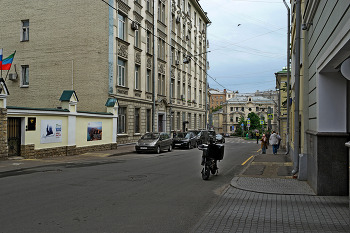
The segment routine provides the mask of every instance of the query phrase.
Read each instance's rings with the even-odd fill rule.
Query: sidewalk
[[[192,230],[193,233],[214,232],[291,232],[349,232],[349,196],[316,196],[314,192],[306,182],[293,179],[291,173],[293,166],[289,156],[285,155],[283,150],[279,150],[278,155],[268,154],[259,154],[253,157],[247,167],[239,176],[232,179],[231,185],[227,187],[219,197],[215,204],[209,209]]]

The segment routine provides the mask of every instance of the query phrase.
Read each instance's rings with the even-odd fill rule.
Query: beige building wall
[[[85,110],[101,112],[105,110],[104,105],[108,96],[108,83],[105,79],[108,75],[108,7],[104,4],[97,4],[94,0],[55,1],[51,0],[45,1],[4,0],[0,2],[0,9],[7,9],[1,13],[2,28],[0,31],[1,45],[4,49],[4,58],[16,51],[10,73],[18,73],[18,81],[11,81],[7,78],[6,83],[10,93],[7,105],[12,106],[40,107],[53,108],[60,106],[59,98],[63,90],[72,90],[72,81],[74,89],[79,97],[79,110]],[[21,41],[21,25],[23,20],[29,20],[29,41]],[[21,66],[29,65],[29,85],[23,85]],[[4,79],[6,73],[2,72]]]

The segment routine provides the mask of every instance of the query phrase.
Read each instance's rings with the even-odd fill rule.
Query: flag
[[[8,57],[2,60],[2,63],[0,67],[1,70],[10,70],[16,51]]]
[[[0,70],[2,70],[2,58],[3,54],[3,50],[1,47],[0,52]]]

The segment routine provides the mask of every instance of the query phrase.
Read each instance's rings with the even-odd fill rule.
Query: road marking
[[[253,155],[249,158],[243,163],[240,165],[243,165],[249,161],[253,156],[254,158],[254,155]]]
[[[261,151],[263,149],[259,149],[257,152]]]

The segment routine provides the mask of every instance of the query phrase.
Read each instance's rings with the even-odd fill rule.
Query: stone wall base
[[[21,145],[21,156],[25,158],[26,159],[31,159],[46,158],[53,157],[70,156],[87,153],[88,152],[98,151],[109,150],[117,149],[117,143],[111,143],[107,144],[97,145],[81,147],[72,146],[52,147],[54,148],[39,149],[35,150],[34,144],[25,145]]]
[[[0,159],[6,159],[8,156],[8,152],[7,127],[7,109],[5,108],[0,108]]]

